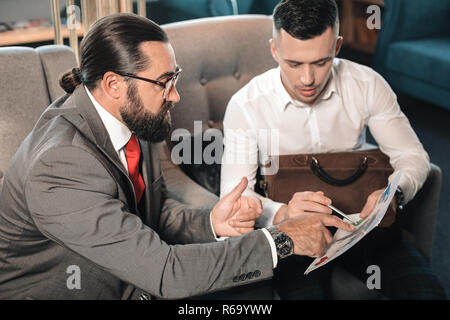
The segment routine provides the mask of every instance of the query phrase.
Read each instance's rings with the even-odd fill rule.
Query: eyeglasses
[[[141,77],[135,75],[130,73],[128,73],[114,72],[122,76],[136,79],[141,80],[155,84],[163,88],[164,88],[163,94],[163,98],[166,99],[173,88],[176,84],[178,80],[179,76],[182,71],[181,67],[177,69],[173,75],[168,79],[164,82],[159,81]]]

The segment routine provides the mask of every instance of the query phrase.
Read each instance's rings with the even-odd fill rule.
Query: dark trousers
[[[310,299],[319,300],[337,298],[330,296],[331,273],[336,266],[340,266],[365,283],[372,274],[367,272],[368,266],[375,265],[379,267],[381,284],[379,291],[385,297],[389,299],[411,299],[415,300],[446,299],[445,291],[423,256],[408,242],[401,238],[400,230],[394,228],[390,230],[375,229],[349,250],[322,267],[313,271],[305,276],[304,272],[314,259],[308,257],[292,256],[278,262],[273,281],[273,285],[282,299]],[[341,283],[343,287],[349,283]]]

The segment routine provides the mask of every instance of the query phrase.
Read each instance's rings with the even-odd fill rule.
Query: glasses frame
[[[128,77],[148,82],[154,84],[155,84],[163,88],[164,88],[163,94],[163,98],[166,99],[167,97],[166,93],[168,94],[176,84],[177,81],[179,76],[183,69],[179,68],[178,67],[174,74],[170,77],[164,82],[160,81],[137,76],[134,74],[130,73],[114,72],[117,74],[124,77]],[[170,83],[174,83],[172,84],[168,87],[169,82]]]

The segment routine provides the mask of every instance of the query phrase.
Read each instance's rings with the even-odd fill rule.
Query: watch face
[[[269,227],[268,229],[272,236],[276,247],[277,253],[280,259],[284,258],[292,254],[293,252],[293,245],[292,241],[289,237],[289,236],[284,233],[280,231],[275,227]]]
[[[284,245],[287,240],[287,236],[283,233],[281,233],[278,238],[277,240],[279,241],[280,245]]]
[[[287,246],[280,250],[280,254],[283,256],[285,256],[290,255],[291,251],[289,246]]]
[[[290,240],[286,234],[282,233],[277,238],[277,246],[279,254],[282,257],[286,256],[291,254],[293,248],[292,247]]]

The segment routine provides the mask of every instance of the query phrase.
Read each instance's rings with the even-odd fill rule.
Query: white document
[[[322,257],[316,258],[307,269],[304,274],[306,274],[326,264],[342,254],[363,238],[368,233],[380,223],[384,216],[395,194],[400,178],[401,172],[399,171],[392,177],[391,182],[380,197],[370,215],[364,219],[359,218],[359,213],[349,215],[350,219],[357,222],[354,223],[355,228],[351,233],[342,229],[338,229],[334,235],[333,240],[328,247],[325,253]]]

